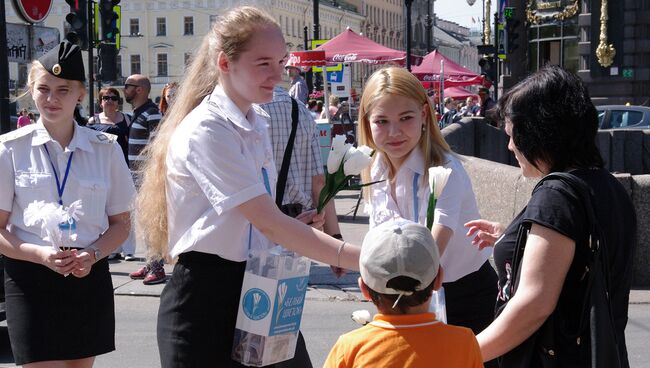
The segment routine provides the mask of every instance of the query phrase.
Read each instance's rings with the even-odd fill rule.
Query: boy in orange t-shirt
[[[369,231],[363,242],[360,257],[360,271],[359,286],[364,297],[372,300],[379,312],[370,323],[356,330],[340,336],[324,364],[324,368],[363,367],[399,368],[438,367],[483,367],[482,359],[477,341],[471,330],[467,328],[447,325],[437,320],[434,313],[427,312],[432,291],[440,288],[442,281],[442,269],[439,264],[439,256],[436,244],[429,230],[424,226],[404,220],[383,224]]]

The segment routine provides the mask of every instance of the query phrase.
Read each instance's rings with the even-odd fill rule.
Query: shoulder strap
[[[276,186],[276,203],[278,207],[282,206],[287,177],[293,149],[299,117],[298,103],[292,96],[291,100],[292,104],[292,128],[287,145],[285,149],[281,168]]]
[[[129,128],[131,124],[131,118],[129,114],[125,112],[122,112],[123,115],[126,123]]]

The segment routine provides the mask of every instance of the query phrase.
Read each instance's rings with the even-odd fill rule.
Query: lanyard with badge
[[[44,144],[43,146],[49,160],[55,177],[57,189],[58,197],[58,201],[59,205],[63,206],[62,196],[64,192],[67,181],[72,159],[73,157],[74,151],[70,153],[67,163],[65,173],[62,182],[59,180],[59,176],[53,161],[52,161],[47,145]],[[63,222],[59,224],[59,229],[63,231],[65,230],[72,231],[76,230],[76,223],[73,217],[70,217],[69,221]]]

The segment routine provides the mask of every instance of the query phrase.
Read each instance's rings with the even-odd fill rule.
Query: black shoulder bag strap
[[[292,106],[292,112],[291,116],[292,120],[292,129],[284,153],[283,159],[276,186],[276,205],[281,208],[284,195],[285,187],[294,144],[297,127],[299,119],[299,110],[297,101],[293,98],[291,98]]]

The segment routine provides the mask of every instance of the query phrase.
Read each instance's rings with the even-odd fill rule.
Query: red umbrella
[[[349,28],[314,50],[325,50],[326,60],[330,63],[358,62],[372,64],[394,63],[402,65],[405,64],[406,52],[392,49],[379,44],[367,38],[356,33]],[[412,56],[412,60],[417,62],[421,61],[421,57]]]
[[[441,60],[444,60],[444,87],[476,85],[483,85],[487,82],[483,76],[461,66],[435,50],[425,56],[420,65],[412,68],[412,73],[428,88],[439,88]]]

